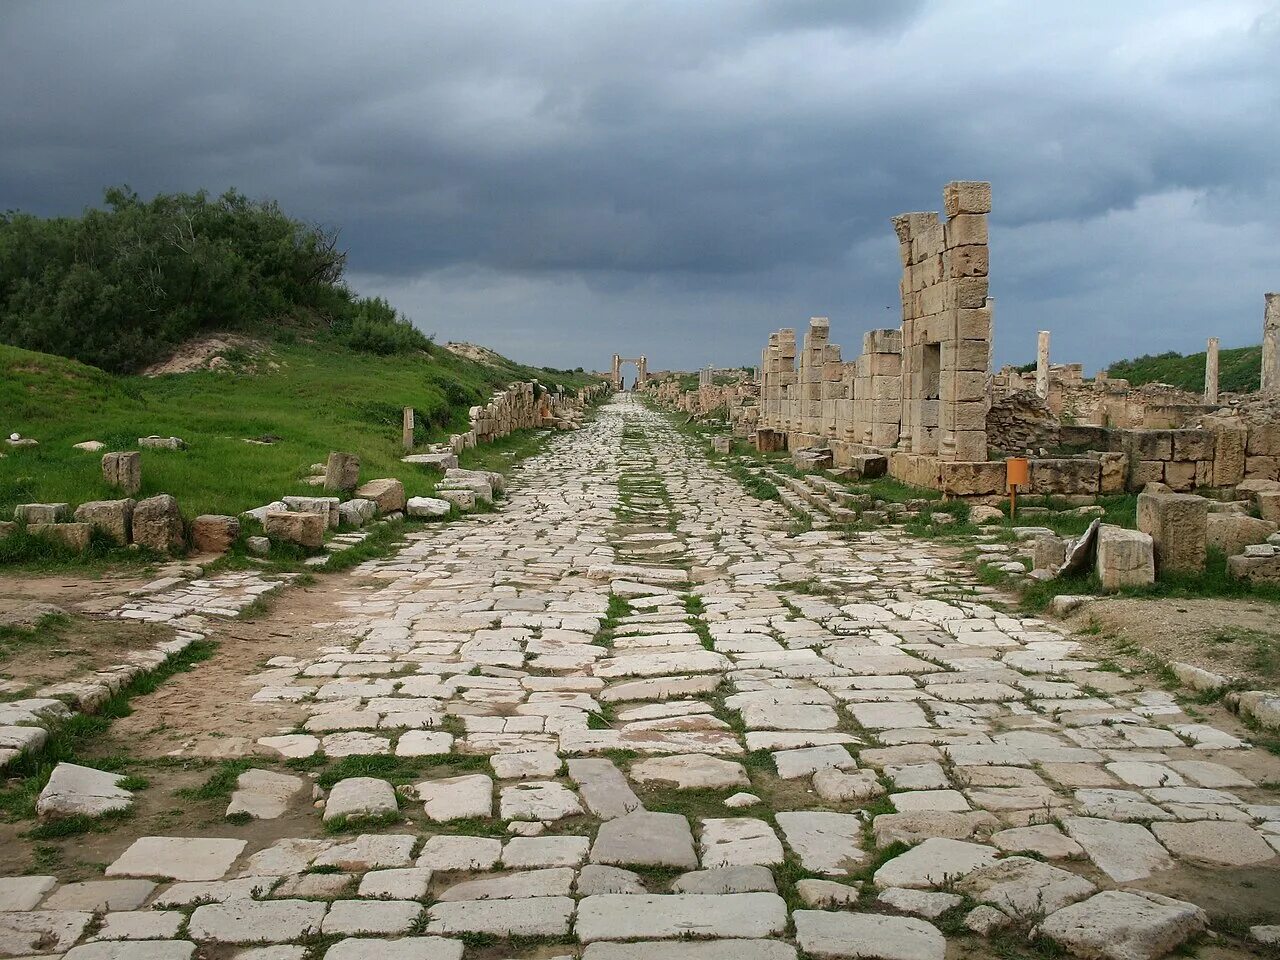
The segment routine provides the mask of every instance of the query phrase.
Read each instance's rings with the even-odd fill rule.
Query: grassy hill
[[[118,496],[101,481],[100,455],[72,449],[76,442],[99,439],[111,450],[138,450],[137,437],[153,434],[182,437],[190,446],[186,451],[142,450],[143,497],[164,491],[177,497],[185,514],[236,513],[289,493],[304,494],[313,490],[301,482],[310,464],[324,460],[330,450],[348,450],[362,457],[362,477],[399,476],[411,496],[429,492],[431,475],[425,469],[400,463],[401,407],[412,406],[417,411],[419,443],[441,439],[466,427],[468,408],[516,378],[575,388],[591,381],[586,375],[526,367],[504,359],[491,365],[477,363],[436,347],[381,356],[353,349],[337,337],[319,334],[260,341],[260,347],[230,351],[228,365],[217,371],[206,370],[151,378],[111,373],[65,358],[0,344],[0,431],[36,438],[40,446],[16,448],[0,443],[0,517],[11,516],[14,504],[26,502],[76,502]],[[263,446],[245,440],[274,435],[280,440]]]
[[[1168,383],[1193,392],[1201,392],[1204,386],[1205,351],[1185,356],[1172,351],[1157,355],[1147,355],[1114,363],[1107,370],[1111,377],[1128,379],[1133,386],[1154,382]],[[1256,391],[1260,386],[1261,345],[1247,347],[1219,350],[1219,384],[1222,391],[1239,393]]]

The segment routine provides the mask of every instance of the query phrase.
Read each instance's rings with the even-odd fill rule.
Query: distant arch
[[[636,385],[643,386],[648,380],[647,365],[647,359],[644,355],[634,358],[625,358],[615,353],[612,358],[611,382],[614,390],[623,390],[622,366],[629,363],[635,365],[637,372]]]

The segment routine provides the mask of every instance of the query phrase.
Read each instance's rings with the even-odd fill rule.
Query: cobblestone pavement
[[[395,557],[358,568],[341,603],[347,618],[324,629],[347,642],[268,661],[245,693],[256,704],[293,705],[298,723],[258,742],[277,765],[242,777],[227,813],[241,819],[314,806],[310,832],[254,846],[227,829],[217,836],[139,838],[106,868],[105,880],[69,885],[40,875],[0,879],[0,954],[65,954],[71,960],[183,960],[195,953],[260,960],[581,956],[589,959],[779,960],[798,957],[943,958],[991,948],[1007,957],[1041,934],[1081,956],[1133,960],[1165,954],[1205,928],[1199,894],[1242,876],[1280,911],[1280,762],[1226,730],[1185,714],[1172,695],[1111,671],[1052,624],[1002,613],[951,552],[888,530],[845,541],[829,530],[795,534],[779,505],[756,501],[697,452],[664,416],[618,396],[583,430],[561,437],[518,471],[501,512],[415,534]],[[306,778],[306,763],[367,756],[371,763],[323,793]]]

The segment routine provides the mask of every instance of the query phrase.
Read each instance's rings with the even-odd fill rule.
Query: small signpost
[[[1027,458],[1015,457],[1006,459],[1006,481],[1010,502],[1009,515],[1011,520],[1016,516],[1016,493],[1019,486],[1027,486],[1029,482],[1029,462]]]

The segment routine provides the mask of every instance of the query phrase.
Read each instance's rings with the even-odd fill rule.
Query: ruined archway
[[[611,381],[614,390],[623,390],[622,366],[629,363],[635,365],[637,373],[636,380],[636,386],[643,386],[647,381],[647,358],[643,355],[636,358],[624,358],[617,354],[613,354],[612,360]]]

